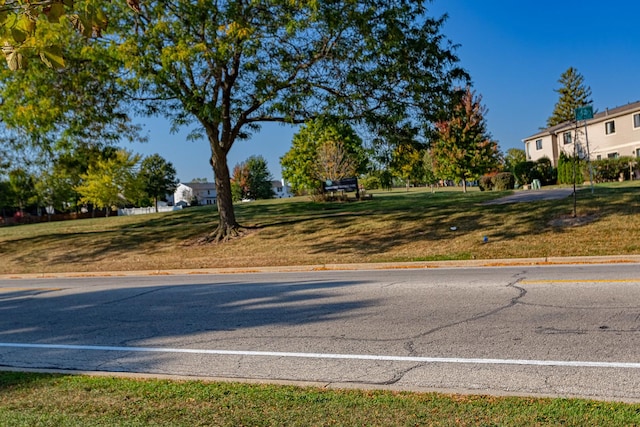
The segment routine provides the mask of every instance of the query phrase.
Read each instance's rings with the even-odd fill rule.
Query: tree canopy
[[[140,165],[140,169],[138,173],[138,177],[141,182],[142,189],[147,195],[153,199],[156,212],[158,211],[158,200],[170,193],[174,192],[177,186],[176,171],[172,164],[164,159],[158,154],[154,154],[143,159]]]
[[[107,217],[112,209],[126,204],[128,200],[136,199],[138,191],[134,177],[134,169],[141,157],[125,150],[118,150],[113,157],[98,160],[95,165],[90,165],[87,172],[82,176],[83,182],[75,189],[81,196],[81,201],[101,209],[106,208]]]
[[[13,71],[24,68],[32,58],[36,58],[51,68],[60,69],[66,67],[65,54],[69,29],[85,37],[99,36],[109,23],[104,11],[104,2],[100,0],[44,0],[34,1],[6,0],[0,3],[0,41],[8,68]],[[126,0],[133,6],[137,4],[137,0]]]
[[[504,160],[504,169],[507,171],[513,172],[514,167],[518,164],[526,161],[526,154],[525,150],[516,148],[509,148],[506,153]]]
[[[116,57],[101,43],[87,44],[85,40],[66,26],[60,26],[59,33],[64,34],[66,56],[64,68],[58,69],[49,68],[38,62],[18,71],[12,71],[5,67],[0,67],[0,128],[3,138],[3,144],[15,157],[28,158],[33,162],[48,160],[55,154],[65,153],[81,146],[103,146],[125,141],[144,140],[140,135],[141,127],[132,122],[130,100],[119,79],[120,64]]]
[[[555,106],[551,116],[547,119],[547,127],[549,127],[575,119],[575,109],[592,104],[591,94],[591,90],[589,86],[585,85],[583,76],[573,67],[569,67],[561,76],[558,82],[561,86],[560,88],[553,90],[559,94],[559,98]]]
[[[239,164],[234,167],[232,179],[232,188],[234,201],[245,199],[271,199],[274,195],[272,185],[272,176],[268,169],[266,160],[261,156],[251,156],[246,161]]]
[[[281,159],[282,173],[284,178],[295,192],[315,192],[321,189],[321,180],[330,178],[328,169],[333,165],[329,165],[330,160],[328,156],[336,153],[328,144],[340,144],[340,150],[342,154],[342,160],[346,160],[353,164],[353,173],[363,173],[366,163],[361,139],[351,126],[324,119],[317,119],[303,125],[293,138],[292,147]]]

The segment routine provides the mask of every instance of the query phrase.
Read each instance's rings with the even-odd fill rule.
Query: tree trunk
[[[218,210],[219,220],[218,227],[203,240],[206,242],[218,242],[230,240],[241,235],[240,225],[237,223],[233,204],[230,177],[226,154],[217,155],[214,153],[211,161],[215,177],[216,195],[216,202]]]
[[[466,193],[467,191],[466,178],[463,177],[462,181],[463,189],[463,193]]]

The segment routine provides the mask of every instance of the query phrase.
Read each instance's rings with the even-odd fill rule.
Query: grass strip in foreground
[[[640,425],[640,404],[631,404],[569,399],[472,396],[382,391],[332,390],[306,387],[186,381],[148,380],[27,373],[0,372],[0,425],[17,426],[58,426],[147,425],[196,426],[201,425],[234,426],[247,425],[256,426],[385,425],[476,426],[480,425],[521,426],[559,425],[570,426],[627,426]]]

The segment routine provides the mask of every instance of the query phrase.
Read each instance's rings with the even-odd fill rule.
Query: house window
[[[636,155],[636,157],[640,158],[640,148],[638,148],[635,153]]]
[[[536,148],[537,150],[541,150],[542,148],[542,139],[538,139],[537,141],[536,139]]]
[[[572,137],[571,132],[565,132],[563,135],[565,145],[573,143],[572,142]]]
[[[619,157],[619,153],[615,152],[613,153],[608,153],[607,156],[609,159],[614,159]]]
[[[607,134],[607,135],[615,133],[615,122],[613,121],[608,121],[610,122],[605,122],[605,134]]]
[[[597,155],[596,160],[602,160],[602,156],[601,155]]]
[[[633,125],[634,129],[640,128],[640,113],[637,113],[633,115]]]

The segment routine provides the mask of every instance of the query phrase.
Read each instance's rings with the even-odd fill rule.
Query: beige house
[[[566,122],[543,130],[531,136],[524,139],[525,149],[527,160],[536,161],[543,157],[549,158],[555,168],[558,163],[558,158],[561,152],[571,156],[575,153],[586,159],[587,155],[592,160],[625,156],[640,157],[640,101],[596,113],[592,119],[578,122]]]

